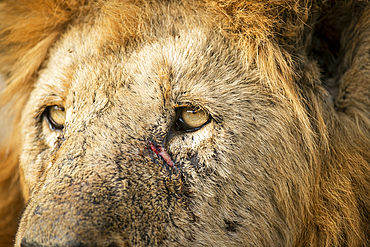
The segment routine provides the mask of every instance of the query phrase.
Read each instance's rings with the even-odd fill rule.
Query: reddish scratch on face
[[[175,173],[178,174],[177,171],[176,167],[175,167],[173,162],[172,162],[171,158],[167,153],[164,148],[160,145],[154,145],[152,142],[148,141],[149,145],[151,150],[163,159],[167,164],[169,166],[174,169]]]

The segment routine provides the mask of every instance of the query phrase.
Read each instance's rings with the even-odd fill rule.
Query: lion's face
[[[0,0],[0,71],[6,78],[5,86],[0,93],[0,125],[11,123],[10,133],[0,139],[0,246],[11,246],[16,232],[15,247],[103,246],[367,246],[370,241],[370,65],[370,14],[369,1],[358,0],[332,1],[288,0],[281,1],[201,0],[164,1],[149,0]]]
[[[259,245],[271,242],[295,242],[294,229],[298,229],[304,220],[305,194],[310,184],[308,159],[303,153],[305,148],[291,103],[266,88],[255,65],[235,43],[201,25],[177,25],[173,15],[165,13],[174,30],[170,32],[163,25],[157,28],[157,36],[135,46],[127,47],[102,41],[98,28],[84,25],[73,28],[62,37],[51,51],[49,58],[39,75],[33,91],[23,112],[22,125],[23,145],[21,163],[30,199],[23,215],[17,237],[16,246],[117,246],[188,245],[192,242],[208,245],[230,246],[250,244]]]

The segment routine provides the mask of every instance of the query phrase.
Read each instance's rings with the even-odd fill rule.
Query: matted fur
[[[220,1],[78,0],[10,0],[0,2],[0,72],[7,76],[6,87],[0,95],[0,106],[8,111],[4,117],[13,118],[12,133],[0,146],[0,246],[11,246],[21,217],[15,245],[38,244],[44,246],[81,244],[104,246],[115,244],[121,246],[142,245],[273,246],[366,246],[370,240],[370,55],[370,10],[368,1],[279,1],[238,0]],[[175,109],[184,105],[197,107],[207,111],[214,119],[201,129],[190,133],[176,133],[171,126],[176,118]],[[48,105],[60,105],[66,108],[67,120],[64,131],[58,134],[49,130],[42,117]],[[154,142],[164,146],[181,173],[178,177],[149,149],[148,142]]]

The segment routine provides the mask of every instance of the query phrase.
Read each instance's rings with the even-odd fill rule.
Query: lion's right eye
[[[51,130],[58,131],[59,131],[63,130],[66,118],[66,116],[65,109],[61,107],[54,105],[55,106],[50,106],[46,108],[44,115],[45,118]]]

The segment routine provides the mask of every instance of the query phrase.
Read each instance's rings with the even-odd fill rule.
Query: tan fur
[[[3,118],[12,119],[13,133],[3,140],[0,151],[0,246],[24,246],[204,246],[367,246],[370,242],[370,6],[369,1],[247,0],[188,0],[184,1],[114,0],[105,1],[10,0],[0,2],[0,72],[6,76],[6,86],[0,96]],[[213,119],[204,126],[194,132],[179,132],[174,129],[178,108],[190,106],[205,110]],[[44,117],[45,108],[54,104],[66,108],[66,122],[63,132],[51,131]],[[175,164],[178,174],[150,149],[149,142],[163,146]]]

